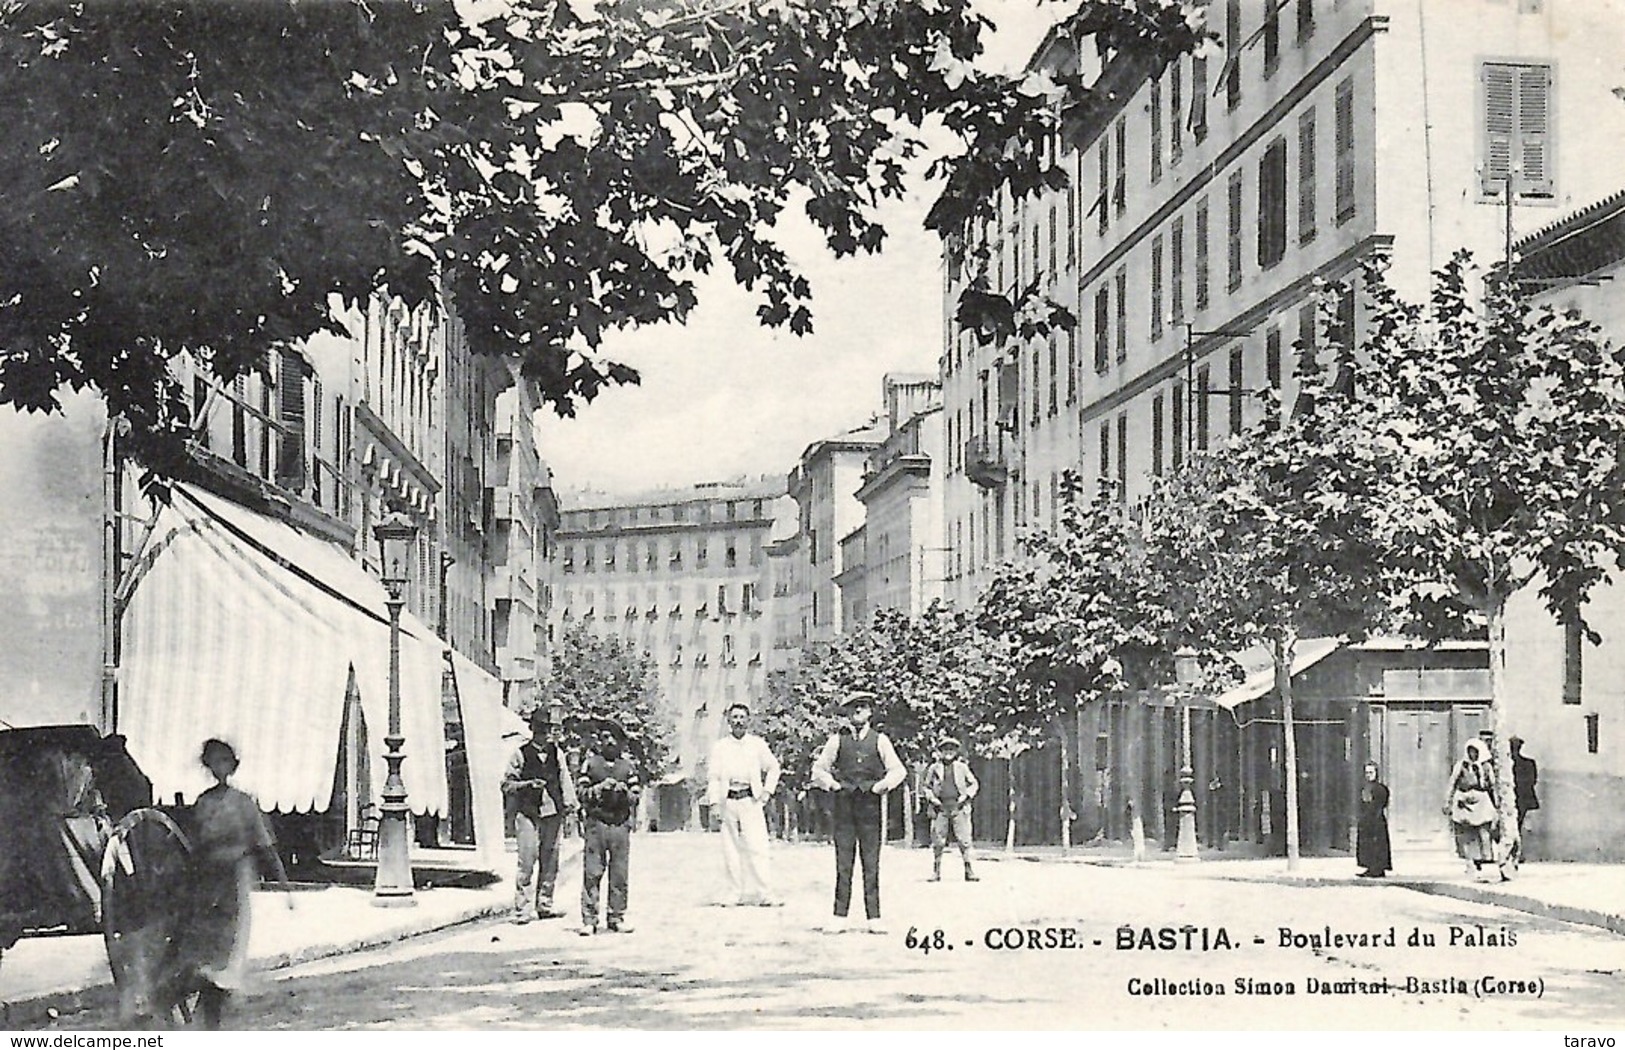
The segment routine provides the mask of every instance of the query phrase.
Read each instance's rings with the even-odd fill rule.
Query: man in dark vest
[[[550,712],[540,706],[530,716],[532,738],[513,753],[501,782],[505,798],[514,813],[518,852],[518,864],[515,887],[515,922],[522,925],[538,917],[545,919],[561,917],[563,913],[553,908],[553,894],[557,875],[561,833],[564,816],[578,807],[572,778],[558,742]],[[533,892],[531,883],[539,863],[540,871]]]
[[[628,902],[630,836],[641,790],[636,765],[623,751],[620,731],[605,729],[582,763],[580,779],[584,819],[582,918],[579,934],[589,936],[597,933],[601,888],[607,874],[608,898],[604,913],[606,930],[611,933],[632,933],[632,928],[623,921]]]
[[[832,824],[836,862],[834,923],[826,929],[835,932],[851,929],[849,915],[854,857],[861,859],[865,908],[869,932],[885,933],[880,921],[879,871],[882,810],[886,794],[903,782],[907,773],[888,738],[871,727],[874,695],[859,691],[848,696],[841,707],[848,723],[829,738],[814,763],[813,783],[832,793]]]

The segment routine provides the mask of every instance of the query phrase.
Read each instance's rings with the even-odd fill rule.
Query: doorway
[[[1451,770],[1466,741],[1488,724],[1487,709],[1481,705],[1436,705],[1398,708],[1391,705],[1386,712],[1382,771],[1390,792],[1390,834],[1394,849],[1451,849],[1448,823],[1442,812]]]

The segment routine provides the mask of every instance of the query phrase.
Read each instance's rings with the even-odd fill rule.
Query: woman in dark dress
[[[1387,816],[1389,790],[1378,778],[1378,767],[1374,762],[1365,765],[1365,782],[1362,786],[1357,831],[1356,861],[1360,868],[1359,878],[1382,878],[1392,867],[1391,849]]]

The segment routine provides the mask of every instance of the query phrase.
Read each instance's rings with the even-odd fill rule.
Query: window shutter
[[[1551,196],[1553,192],[1550,164],[1550,131],[1549,113],[1551,72],[1549,66],[1524,66],[1517,70],[1517,107],[1518,143],[1521,165],[1520,177],[1517,181],[1517,192],[1533,196]]]
[[[1513,140],[1516,133],[1516,93],[1518,74],[1514,67],[1502,64],[1485,64],[1481,71],[1484,93],[1484,140],[1481,188],[1485,195],[1500,195],[1511,170]]]

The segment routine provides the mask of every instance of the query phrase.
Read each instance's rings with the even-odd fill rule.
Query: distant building
[[[856,497],[868,458],[886,435],[885,423],[876,422],[809,445],[787,479],[787,491],[797,504],[800,537],[796,577],[804,588],[793,595],[807,624],[806,638],[809,645],[827,644],[847,628],[836,579],[849,569],[843,562],[842,540],[863,524],[863,507]]]
[[[659,490],[627,496],[569,492],[562,497],[559,533],[549,568],[554,599],[551,619],[555,639],[568,627],[581,624],[596,635],[617,637],[652,656],[658,670],[663,702],[675,729],[676,761],[656,805],[660,828],[680,827],[700,818],[705,763],[712,742],[720,735],[726,705],[739,700],[758,708],[765,693],[767,661],[773,646],[772,585],[768,553],[775,524],[791,517],[783,486],[776,479]],[[567,708],[571,698],[557,697]]]
[[[943,517],[942,512],[942,413],[939,384],[934,380],[903,383],[888,376],[887,387],[889,433],[867,461],[861,485],[855,494],[864,507],[864,599],[869,615],[880,609],[893,609],[914,616],[942,594]]]
[[[1625,748],[1620,747],[1620,728],[1625,725],[1625,640],[1619,633],[1625,622],[1625,589],[1616,573],[1594,588],[1582,612],[1601,637],[1601,645],[1591,645],[1577,624],[1558,624],[1533,586],[1508,603],[1506,631],[1506,727],[1525,740],[1524,752],[1538,763],[1540,809],[1526,825],[1526,855],[1537,860],[1625,861],[1625,817],[1615,803],[1625,788]],[[1595,205],[1571,213],[1517,243],[1518,276],[1537,299],[1557,309],[1577,309],[1601,327],[1606,338],[1617,347],[1625,340],[1625,193],[1620,190]]]

